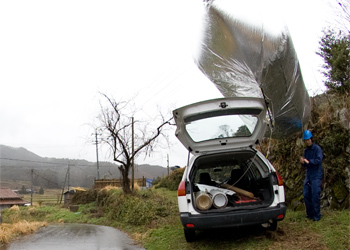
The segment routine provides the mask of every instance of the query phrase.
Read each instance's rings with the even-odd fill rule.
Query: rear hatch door
[[[267,128],[268,121],[266,115],[266,108],[264,100],[260,98],[238,97],[223,98],[204,101],[179,108],[173,111],[173,116],[175,120],[177,128],[175,134],[181,143],[195,155],[218,151],[225,151],[254,145],[257,141],[262,138]]]

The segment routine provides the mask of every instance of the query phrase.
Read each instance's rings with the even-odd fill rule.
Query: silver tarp
[[[199,49],[195,56],[195,61],[199,68],[217,87],[222,94],[226,97],[240,96],[263,97],[268,101],[274,120],[273,138],[281,138],[302,130],[310,115],[310,100],[302,78],[299,62],[288,30],[284,23],[272,13],[265,12],[261,7],[264,1],[253,1],[216,0],[212,1],[205,1],[205,11]]]

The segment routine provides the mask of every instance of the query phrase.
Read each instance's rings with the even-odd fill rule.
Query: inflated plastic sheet
[[[205,11],[202,23],[203,24],[199,47],[195,57],[195,61],[199,68],[217,87],[225,97],[241,96],[258,97],[263,97],[268,101],[274,121],[273,138],[281,138],[302,130],[310,115],[310,100],[304,84],[297,56],[288,29],[280,17],[282,13],[276,13],[268,6],[268,2],[251,0],[240,1],[236,0],[217,0],[215,1],[205,1]]]

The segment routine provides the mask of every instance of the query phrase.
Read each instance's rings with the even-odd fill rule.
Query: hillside
[[[0,145],[0,166],[1,168],[0,181],[23,181],[29,183],[31,180],[31,170],[34,169],[34,185],[46,188],[61,188],[64,184],[68,167],[70,168],[70,185],[72,186],[91,187],[95,178],[97,177],[97,171],[96,162],[91,162],[84,160],[61,159],[40,157],[24,148],[16,148],[3,145]],[[135,165],[135,178],[151,178],[151,179],[167,175],[167,169],[159,166],[145,164],[143,165]],[[108,162],[99,162],[99,168],[100,178],[110,179],[114,178],[116,179],[120,178],[120,174],[116,164]]]
[[[26,149],[21,147],[19,148],[11,147],[3,145],[0,145],[0,152],[1,162],[2,164],[6,163],[7,165],[12,163],[8,160],[5,158],[12,159],[24,160],[33,161],[38,161],[42,160],[42,157],[39,156],[34,153],[31,152]],[[17,164],[25,164],[22,162],[18,161]]]

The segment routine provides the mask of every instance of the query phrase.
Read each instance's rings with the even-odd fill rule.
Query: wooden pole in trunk
[[[239,194],[241,194],[250,198],[254,198],[254,194],[245,190],[238,188],[228,184],[221,184],[221,187],[231,190]]]

